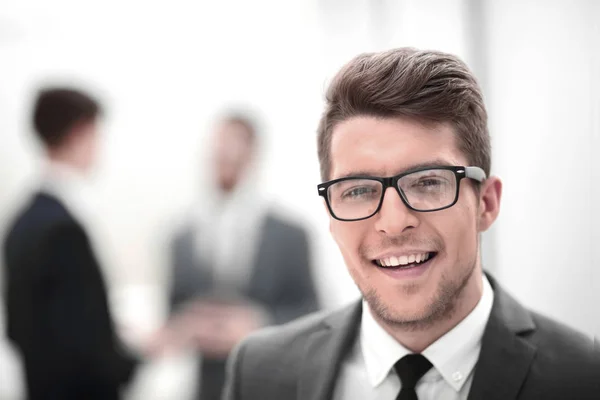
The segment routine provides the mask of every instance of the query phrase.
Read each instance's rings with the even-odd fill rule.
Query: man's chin
[[[369,306],[371,312],[376,319],[386,324],[396,326],[402,326],[406,329],[410,330],[417,329],[422,329],[433,323],[443,317],[447,310],[438,303],[424,300],[431,298],[423,293],[413,294],[405,296],[396,296],[386,299],[372,292],[364,296]]]
[[[416,309],[416,308],[399,309],[397,308],[387,308],[387,311],[382,313],[373,310],[380,318],[385,320],[388,323],[396,325],[414,324],[423,322],[424,321],[430,319],[431,313],[427,312],[421,308]]]
[[[420,302],[419,296],[394,296],[394,298],[386,298],[386,296],[382,296],[378,293],[371,292],[369,293],[365,293],[364,297],[372,313],[380,319],[392,321],[396,320],[409,321],[422,318],[424,314],[423,306],[415,303]]]

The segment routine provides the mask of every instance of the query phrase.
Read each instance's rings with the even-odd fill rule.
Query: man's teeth
[[[413,254],[406,256],[406,255],[398,257],[392,257],[376,260],[376,263],[381,266],[394,267],[399,266],[403,266],[408,265],[414,263],[421,263],[429,259],[432,253],[427,253],[421,253]]]

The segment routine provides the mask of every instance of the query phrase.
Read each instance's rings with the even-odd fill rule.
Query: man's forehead
[[[429,167],[453,165],[463,165],[466,161],[457,147],[454,133],[452,127],[448,124],[426,125],[411,120],[399,119],[378,119],[370,117],[361,117],[345,121],[334,129],[332,140],[331,155],[331,179],[347,176],[365,175],[370,176],[389,176],[415,169]]]

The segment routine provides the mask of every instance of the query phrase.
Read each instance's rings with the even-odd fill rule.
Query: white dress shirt
[[[487,279],[484,275],[482,297],[471,313],[452,329],[426,348],[422,353],[434,366],[417,383],[416,390],[419,400],[466,400],[472,383],[474,368],[478,359],[481,347],[481,340],[492,308],[494,293]],[[387,333],[374,319],[367,304],[363,301],[363,310],[359,334],[352,351],[341,366],[334,393],[334,400],[395,400],[401,389],[400,381],[393,368],[394,364],[405,355],[412,353]]]
[[[267,204],[265,200],[257,190],[255,182],[246,178],[228,195],[219,194],[209,189],[204,192],[194,211],[194,221],[196,225],[196,255],[204,261],[204,265],[211,266],[215,286],[225,290],[243,291],[250,282],[261,238],[261,231],[267,212]]]
[[[84,174],[66,164],[54,161],[47,161],[44,167],[43,173],[40,184],[40,191],[50,195],[58,199],[67,210],[72,214],[75,219],[87,229],[93,224],[92,220],[94,215],[94,198],[90,184],[86,180]]]

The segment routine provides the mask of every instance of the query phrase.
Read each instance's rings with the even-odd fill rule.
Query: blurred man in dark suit
[[[19,350],[24,362],[28,396],[30,400],[49,399],[98,399],[107,400],[119,398],[119,387],[129,380],[136,364],[135,360],[120,348],[109,310],[105,283],[89,237],[84,226],[85,215],[91,211],[86,203],[84,177],[94,164],[99,132],[97,124],[101,110],[98,102],[82,92],[70,89],[57,88],[40,91],[34,107],[33,126],[44,147],[47,159],[44,177],[40,189],[20,212],[9,231],[4,244],[6,283],[6,296],[8,336]]]
[[[311,274],[310,257],[307,234],[301,226],[277,215],[261,195],[255,173],[260,137],[255,118],[246,112],[233,112],[219,120],[213,138],[210,156],[211,186],[202,192],[202,197],[182,228],[174,236],[172,251],[172,273],[171,303],[175,320],[182,320],[192,344],[202,355],[199,399],[215,400],[220,398],[225,376],[225,361],[232,348],[249,333],[266,325],[281,324],[318,309],[314,285]]]

